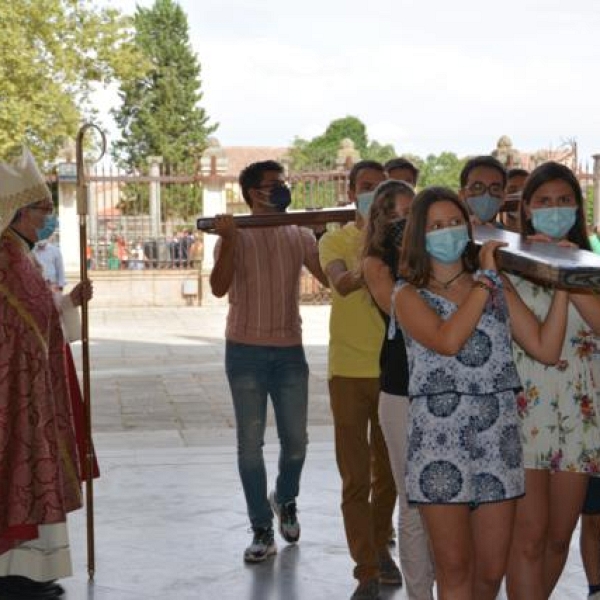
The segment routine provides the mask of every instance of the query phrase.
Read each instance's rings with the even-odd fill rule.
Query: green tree
[[[365,124],[355,116],[347,116],[331,122],[324,133],[310,140],[295,138],[290,151],[291,167],[293,171],[320,170],[335,169],[338,150],[343,139],[347,138],[352,140],[356,149],[362,158],[383,161],[387,160],[395,155],[395,151],[392,145],[383,145],[374,140],[369,142]]]
[[[155,0],[153,7],[146,9],[138,6],[134,15],[135,43],[144,56],[151,62],[152,66],[145,75],[122,80],[120,90],[122,106],[114,110],[113,114],[123,137],[113,145],[113,154],[120,164],[132,168],[141,166],[150,155],[162,156],[165,162],[165,172],[169,172],[170,165],[187,163],[198,158],[207,145],[207,138],[218,126],[208,124],[209,117],[199,105],[202,98],[199,61],[193,51],[189,39],[187,16],[174,0]]]
[[[383,145],[375,140],[369,141],[365,124],[354,115],[334,120],[330,123],[323,134],[310,140],[295,138],[289,154],[291,171],[297,173],[312,171],[328,171],[336,168],[337,157],[341,142],[345,139],[350,139],[362,159],[369,159],[384,162],[395,156],[395,151],[392,145]],[[328,207],[335,206],[341,199],[345,198],[345,188],[339,181],[331,180],[323,180],[318,178],[302,182],[302,177],[293,187],[293,208],[316,207]]]
[[[389,144],[381,144],[375,140],[373,140],[361,155],[363,159],[374,160],[384,164],[389,160],[397,156],[393,145]]]
[[[126,77],[145,68],[131,41],[131,21],[114,9],[94,7],[92,0],[22,0],[15,2],[4,0],[0,5],[0,131],[0,153],[4,154],[12,145],[26,143],[42,161],[53,160],[67,137],[74,138],[83,118],[88,118],[94,113],[89,99],[97,83],[107,84],[115,78]]]
[[[586,205],[586,210],[584,211],[586,215],[587,223],[590,224],[595,225],[594,218],[594,192],[593,185],[588,185],[586,189],[585,198],[584,198]]]
[[[454,190],[459,190],[460,173],[467,159],[459,159],[453,152],[443,152],[439,155],[429,154],[421,166],[421,172],[419,178],[419,187],[422,188],[428,186],[435,185],[448,187]]]

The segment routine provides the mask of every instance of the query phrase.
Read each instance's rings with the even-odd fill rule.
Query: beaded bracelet
[[[473,288],[477,287],[482,289],[488,292],[488,293],[492,293],[493,287],[489,281],[488,279],[488,283],[484,282],[482,279],[478,279],[473,282]]]
[[[473,276],[474,281],[474,285],[484,288],[491,294],[493,294],[495,289],[497,289],[499,286],[497,282],[498,278],[495,272],[490,270],[478,270]],[[501,279],[500,284],[501,286]]]

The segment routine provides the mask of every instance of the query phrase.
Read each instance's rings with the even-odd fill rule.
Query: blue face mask
[[[554,239],[561,239],[565,237],[576,222],[577,208],[573,206],[567,206],[565,207],[556,207],[533,209],[531,218],[533,227],[536,232],[544,234]]]
[[[365,192],[357,195],[356,203],[358,212],[365,218],[368,216],[369,210],[372,203],[374,199],[375,194],[374,190],[370,192]]]
[[[468,230],[466,225],[461,225],[432,231],[426,234],[426,249],[430,256],[442,263],[446,264],[450,264],[457,261],[461,256],[469,241]]]
[[[269,203],[274,207],[280,212],[284,212],[291,203],[291,193],[289,188],[285,185],[278,185],[271,190],[269,197]]]
[[[466,199],[466,201],[473,214],[483,223],[490,221],[494,218],[502,204],[503,200],[500,198],[495,197],[488,194],[470,197]]]
[[[56,229],[58,225],[58,217],[54,214],[46,214],[45,217],[44,223],[42,227],[36,230],[37,239],[38,241],[47,239],[53,234]]]

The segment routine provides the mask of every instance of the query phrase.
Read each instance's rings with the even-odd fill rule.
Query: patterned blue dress
[[[455,504],[466,503],[474,506],[518,497],[524,495],[524,469],[516,397],[521,385],[513,359],[508,311],[502,289],[496,289],[488,301],[476,329],[456,356],[443,356],[424,347],[404,332],[409,364],[409,387],[410,407],[408,433],[409,437],[406,480],[407,493],[410,503]],[[426,289],[420,289],[419,294],[445,320],[458,309],[453,302]],[[407,282],[401,281],[397,285],[397,289]]]

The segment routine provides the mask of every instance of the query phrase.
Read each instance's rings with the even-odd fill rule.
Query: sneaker
[[[384,585],[402,586],[403,582],[401,572],[396,564],[389,554],[385,554],[380,557],[379,564],[380,573],[379,582]]]
[[[276,554],[277,550],[274,538],[274,533],[272,527],[266,528],[258,528],[254,529],[253,541],[251,545],[247,547],[244,553],[244,562],[256,563],[264,561],[270,556]]]
[[[351,597],[351,600],[380,600],[381,596],[380,597],[379,582],[377,579],[374,578],[360,583],[356,589]]]
[[[278,504],[275,499],[275,491],[272,491],[269,496],[269,501],[273,511],[277,516],[279,523],[279,531],[284,540],[290,543],[294,543],[298,541],[300,536],[300,525],[297,519],[297,510],[295,501],[290,501],[284,504]]]
[[[396,531],[394,527],[392,526],[390,530],[388,541],[388,546],[393,547],[396,545]]]

